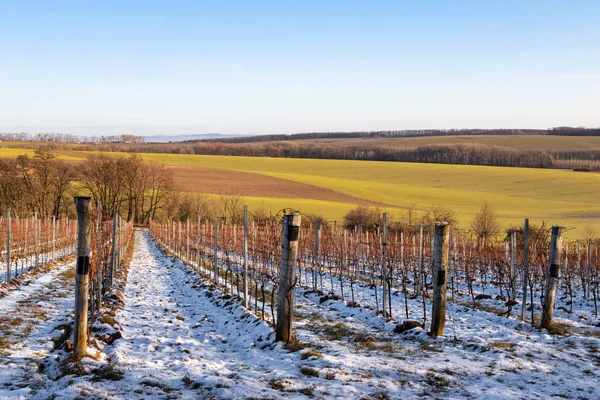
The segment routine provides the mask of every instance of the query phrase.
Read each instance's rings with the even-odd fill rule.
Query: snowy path
[[[6,296],[0,299],[0,398],[31,398],[52,383],[48,377],[49,371],[45,371],[47,360],[53,348],[54,343],[53,339],[61,335],[65,323],[72,321],[74,268],[72,262],[57,265],[50,271],[39,276],[31,282],[16,289]]]
[[[121,371],[126,372],[121,380],[96,382],[88,388],[92,393],[111,393],[129,398],[237,398],[280,398],[282,393],[271,388],[271,379],[293,378],[299,374],[292,361],[292,353],[269,347],[261,350],[271,330],[267,325],[244,312],[237,304],[227,304],[229,300],[213,298],[222,295],[206,286],[182,264],[162,255],[147,233],[138,231],[125,294],[126,308],[117,313],[116,319],[123,325],[123,339],[118,340],[108,353]]]

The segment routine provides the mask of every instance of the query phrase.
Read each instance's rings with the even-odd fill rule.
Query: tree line
[[[33,142],[64,143],[79,143],[83,142],[102,143],[142,143],[146,140],[144,136],[128,134],[114,135],[105,135],[81,136],[57,132],[37,133],[33,134],[26,132],[0,132],[0,141]]]
[[[173,187],[173,180],[169,169],[160,164],[144,163],[139,155],[133,154],[126,157],[112,157],[105,155],[93,155],[83,163],[73,164],[60,159],[49,150],[37,149],[33,156],[21,155],[14,159],[0,159],[0,212],[4,215],[9,207],[16,216],[24,216],[36,213],[41,217],[62,216],[76,217],[72,196],[79,195],[89,195],[95,203],[100,205],[103,215],[109,218],[115,210],[134,223],[146,223],[164,209],[170,198]]]

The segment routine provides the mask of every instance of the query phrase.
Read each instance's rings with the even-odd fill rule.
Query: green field
[[[439,206],[454,210],[458,214],[459,224],[465,228],[484,201],[489,202],[499,215],[504,226],[521,222],[524,217],[529,217],[535,223],[560,224],[572,229],[568,236],[576,236],[586,224],[590,224],[600,231],[600,174],[575,172],[564,170],[430,164],[357,161],[237,157],[161,154],[143,154],[144,159],[174,166],[199,167],[249,172],[328,189],[358,198],[355,203],[326,201],[311,198],[311,192],[301,191],[294,194],[299,200],[263,197],[254,193],[244,198],[250,207],[258,207],[261,203],[273,211],[288,207],[311,213],[323,214],[331,219],[338,220],[361,199],[382,204],[381,208],[397,216],[404,212],[403,208],[411,206],[424,210]],[[60,154],[72,160],[83,159],[89,154],[70,151]],[[16,157],[15,149],[1,149],[0,155],[6,157]]]

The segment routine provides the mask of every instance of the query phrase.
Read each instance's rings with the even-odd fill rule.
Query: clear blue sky
[[[74,133],[208,133],[288,133],[310,131],[490,127],[520,127],[543,128],[561,125],[600,126],[600,1],[553,0],[403,1],[94,1],[57,1],[0,0],[0,131],[66,131]]]

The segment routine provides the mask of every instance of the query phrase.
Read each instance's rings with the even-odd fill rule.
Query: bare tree
[[[500,233],[500,226],[498,219],[489,203],[484,202],[479,212],[475,216],[471,223],[471,228],[479,241],[486,243],[495,237]]]

